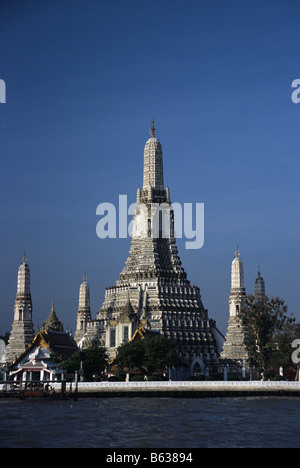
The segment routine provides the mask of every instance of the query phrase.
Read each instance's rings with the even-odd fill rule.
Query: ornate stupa
[[[96,320],[87,322],[86,333],[81,342],[83,346],[86,339],[89,344],[94,333],[94,339],[99,341],[108,348],[112,358],[118,346],[132,337],[139,326],[160,332],[164,336],[176,341],[179,354],[190,367],[192,373],[196,367],[203,373],[209,373],[210,369],[216,365],[219,354],[215,336],[220,336],[214,321],[209,319],[207,310],[203,306],[199,287],[191,285],[184,270],[178,253],[174,231],[174,214],[170,199],[170,188],[164,185],[162,146],[156,135],[156,129],[153,120],[150,132],[150,137],[145,144],[144,153],[143,187],[137,189],[137,203],[132,222],[133,226],[130,251],[125,265],[115,286],[106,288],[105,299]],[[153,206],[161,206],[162,203],[167,208],[163,215],[154,211]],[[162,219],[166,212],[168,217],[166,222]],[[170,228],[166,234],[166,224]]]
[[[30,285],[30,270],[27,263],[26,254],[24,254],[23,260],[18,270],[17,291],[14,310],[14,320],[12,325],[12,329],[7,347],[2,361],[8,365],[12,364],[26,349],[28,345],[32,342],[34,335],[32,316],[32,303]]]
[[[231,269],[231,289],[229,301],[229,320],[226,338],[221,355],[221,359],[225,360],[229,360],[234,363],[243,364],[248,360],[248,354],[244,342],[244,333],[242,325],[238,317],[242,308],[244,299],[246,295],[243,264],[240,257],[240,253],[237,247]]]

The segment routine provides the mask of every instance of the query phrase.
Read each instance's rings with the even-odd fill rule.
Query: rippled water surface
[[[124,398],[86,399],[76,401],[0,401],[0,448],[9,447],[52,448],[57,447],[156,448],[237,447],[300,447],[300,398],[232,398],[218,399]]]

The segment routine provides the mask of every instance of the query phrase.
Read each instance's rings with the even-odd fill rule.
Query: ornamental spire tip
[[[156,133],[156,128],[154,124],[154,120],[152,120],[152,124],[149,132],[152,137],[155,137]]]

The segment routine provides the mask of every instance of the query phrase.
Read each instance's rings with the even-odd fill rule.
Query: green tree
[[[136,368],[145,376],[146,372],[144,365],[145,359],[145,351],[144,340],[139,340],[131,342],[124,343],[118,347],[117,352],[117,356],[115,360],[115,363],[122,368],[127,367],[130,369],[134,369]]]
[[[76,352],[69,359],[62,361],[59,368],[64,369],[69,373],[73,373],[81,369],[81,362],[84,373],[84,379],[87,381],[92,381],[95,374],[100,379],[108,364],[108,356],[106,348],[94,345],[85,350]]]
[[[153,338],[145,338],[144,342],[145,348],[145,367],[148,369],[148,373],[152,374],[155,372],[174,366],[179,365],[179,359],[177,355],[176,348],[176,344],[172,341],[167,339],[160,335]]]
[[[137,369],[144,375],[149,376],[157,372],[166,370],[166,368],[178,365],[179,361],[176,351],[176,344],[160,335],[153,337],[146,337],[140,340],[125,343],[120,346],[117,351],[117,356],[115,362],[122,368],[127,367],[132,370]]]
[[[278,346],[276,343],[275,337],[284,329],[285,325],[294,323],[294,319],[288,316],[288,309],[283,300],[277,297],[271,299],[267,297],[261,298],[249,295],[245,299],[242,309],[239,316],[245,332],[245,344],[250,355],[262,369],[264,373],[272,354]]]
[[[276,333],[274,337],[274,350],[270,359],[268,362],[268,367],[278,368],[282,366],[284,368],[294,368],[296,373],[296,380],[298,380],[299,368],[299,364],[295,364],[292,360],[292,355],[295,350],[292,346],[292,344],[295,340],[300,339],[300,323],[286,323],[281,330]]]

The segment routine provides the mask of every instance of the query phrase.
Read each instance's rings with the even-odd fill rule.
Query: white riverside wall
[[[82,382],[78,383],[78,393],[91,392],[123,392],[138,391],[145,392],[149,391],[153,392],[174,391],[242,391],[248,392],[255,391],[296,391],[300,392],[300,382],[287,382],[259,381],[245,382],[235,381],[231,382],[215,381],[183,381],[175,382],[172,381],[168,382]],[[75,392],[75,383],[66,383],[66,390]],[[60,388],[61,383],[51,384],[55,388]]]

